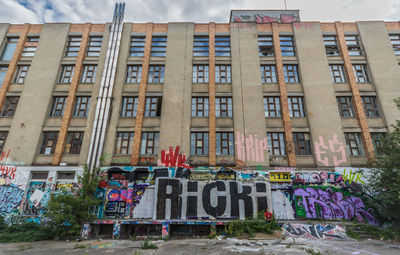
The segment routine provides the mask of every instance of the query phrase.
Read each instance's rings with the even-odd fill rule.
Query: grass
[[[356,226],[360,228],[360,229],[373,235],[383,240],[394,240],[399,241],[400,239],[400,230],[395,228],[389,228],[385,229],[374,226],[367,224],[357,224]]]
[[[347,236],[351,238],[356,240],[360,240],[360,239],[359,235],[355,232],[349,227],[346,227],[346,232]]]
[[[24,245],[20,244],[22,245],[18,245],[18,249],[21,251],[28,250],[26,249],[30,249],[33,247],[30,245]]]
[[[310,248],[306,249],[306,251],[307,252],[312,255],[322,255],[322,253],[318,251],[316,251]]]
[[[136,251],[132,254],[135,255],[142,255],[140,251]]]
[[[147,237],[144,241],[144,242],[141,243],[141,249],[158,249],[158,248],[154,243],[153,245]]]
[[[86,245],[82,244],[75,244],[74,249],[85,249],[86,247]]]

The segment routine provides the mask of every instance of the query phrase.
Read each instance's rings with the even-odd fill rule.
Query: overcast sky
[[[157,23],[179,21],[202,22],[228,22],[231,9],[284,9],[284,0],[158,0],[126,0],[127,6],[125,17],[125,22],[153,22]],[[83,22],[102,23],[111,21],[114,7],[115,0],[0,0],[0,23],[32,23],[55,22],[66,22],[79,23]],[[400,0],[287,0],[288,9],[299,9],[302,21],[346,21],[375,20],[396,21],[400,20]]]

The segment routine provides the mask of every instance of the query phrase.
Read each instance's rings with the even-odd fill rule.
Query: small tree
[[[79,178],[79,184],[80,186],[78,190],[71,192],[66,192],[59,194],[52,194],[48,204],[48,211],[45,216],[52,218],[51,219],[50,223],[55,229],[56,236],[61,237],[59,238],[71,237],[79,235],[81,227],[84,222],[91,221],[95,216],[90,213],[90,209],[99,204],[101,201],[95,198],[96,188],[100,179],[94,170],[95,174],[91,174],[87,166],[85,166],[82,174]]]

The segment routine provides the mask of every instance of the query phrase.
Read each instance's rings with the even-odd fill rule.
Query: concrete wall
[[[7,32],[9,25],[10,24],[4,23],[0,23],[0,57],[3,52],[4,46],[6,42],[6,38]]]

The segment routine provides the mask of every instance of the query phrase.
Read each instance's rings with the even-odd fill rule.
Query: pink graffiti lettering
[[[235,143],[238,155],[238,160],[245,162],[247,159],[247,161],[258,162],[264,162],[264,150],[268,151],[267,139],[266,138],[260,139],[259,140],[257,136],[249,135],[247,139],[241,133],[237,131],[236,134],[236,139]]]
[[[343,144],[339,142],[336,134],[333,134],[333,139],[329,140],[328,139],[328,143],[329,147],[326,145],[322,136],[319,136],[319,141],[315,141],[315,152],[317,157],[317,161],[321,162],[324,166],[329,166],[329,158],[326,156],[323,157],[324,154],[327,154],[327,150],[328,151],[335,153],[340,153],[340,159],[338,159],[337,155],[334,155],[332,160],[333,166],[338,166],[342,163],[348,162],[347,161],[345,152],[345,148]]]

